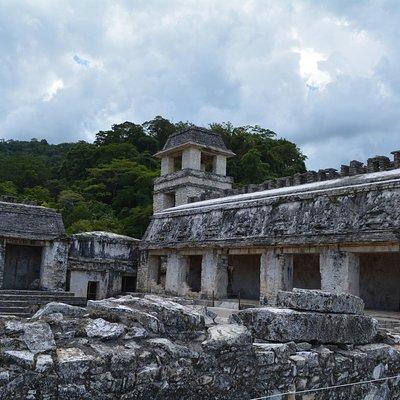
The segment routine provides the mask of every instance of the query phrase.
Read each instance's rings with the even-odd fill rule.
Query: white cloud
[[[397,39],[400,3],[344,2],[313,2],[302,0],[288,2],[241,0],[226,2],[214,0],[126,1],[109,0],[78,2],[69,0],[16,3],[10,0],[2,3],[0,57],[0,136],[7,138],[45,137],[53,142],[92,138],[96,131],[125,120],[141,122],[160,114],[174,120],[189,120],[199,124],[229,120],[236,124],[258,124],[271,129],[299,144],[310,157],[308,163],[311,168],[334,166],[360,156],[365,157],[400,147],[398,114],[400,95],[400,78],[397,70],[400,62],[400,46]]]
[[[56,79],[46,88],[45,93],[42,100],[46,102],[52,100],[55,95],[62,89],[64,88],[64,84],[62,80],[60,79]]]

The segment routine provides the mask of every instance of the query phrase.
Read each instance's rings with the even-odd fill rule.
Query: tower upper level
[[[169,137],[163,149],[154,155],[161,159],[161,176],[154,181],[154,212],[158,212],[171,207],[188,203],[198,196],[204,193],[211,193],[218,194],[232,187],[232,179],[226,176],[227,158],[235,155],[225,145],[220,135],[204,128],[192,126]]]
[[[213,173],[219,175],[226,176],[226,162],[227,158],[233,156],[233,152],[227,149],[220,135],[209,130],[202,128],[193,126],[188,128],[169,137],[163,149],[154,155],[161,159],[161,176],[169,174],[182,169],[189,169]]]

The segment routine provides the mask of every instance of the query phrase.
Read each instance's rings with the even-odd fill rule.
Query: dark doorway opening
[[[122,276],[122,292],[124,293],[131,292],[135,292],[136,290],[136,277],[134,276]]]
[[[98,282],[96,281],[89,281],[87,287],[87,300],[95,300],[97,299],[98,287]]]
[[[260,295],[260,255],[230,255],[228,258],[228,297],[238,298],[239,296],[243,299],[259,299]]]
[[[319,254],[294,254],[293,257],[293,288],[310,289],[321,289],[321,282],[320,267]]]
[[[42,247],[15,245],[6,244],[5,264],[3,282],[3,289],[10,289],[22,290],[35,289],[40,289],[40,271],[42,259]]]
[[[200,255],[191,255],[193,256],[189,256],[189,263],[188,280],[187,282],[189,287],[192,292],[200,292],[201,290],[201,282],[202,260],[202,256]]]
[[[400,295],[400,253],[360,253],[360,297],[364,300],[366,309],[389,311],[399,311]]]

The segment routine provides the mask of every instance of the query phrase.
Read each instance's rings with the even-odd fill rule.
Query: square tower
[[[154,213],[160,212],[165,209],[191,202],[195,198],[204,193],[221,193],[226,189],[231,189],[233,179],[226,176],[226,164],[227,158],[233,156],[233,152],[227,149],[220,135],[207,129],[192,126],[169,137],[163,149],[154,155],[161,159],[161,176],[154,181]]]

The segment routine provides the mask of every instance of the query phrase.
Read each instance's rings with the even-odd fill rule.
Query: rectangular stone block
[[[291,292],[283,291],[278,292],[277,301],[277,307],[295,309],[293,310],[313,311],[327,313],[363,314],[364,306],[363,300],[359,297],[343,293],[339,294],[335,294],[318,290],[298,289],[294,289]]]
[[[259,339],[276,342],[304,342],[321,343],[344,344],[362,344],[369,343],[377,334],[378,321],[368,316],[345,314],[328,314],[309,312],[305,312],[288,309],[281,309],[270,307],[241,310],[236,314],[232,314],[231,321],[242,323],[251,330],[254,336]]]

